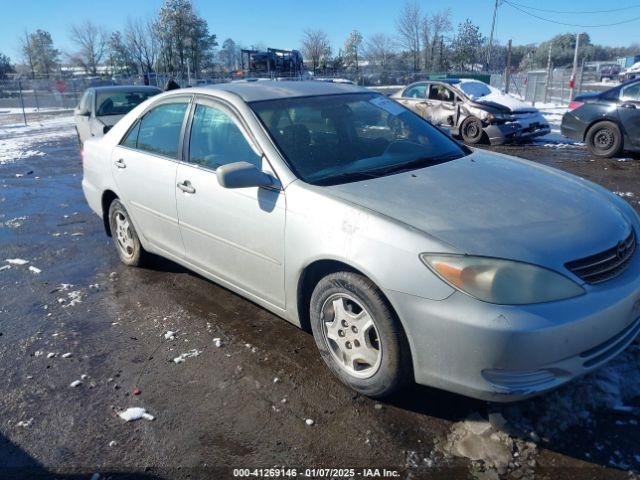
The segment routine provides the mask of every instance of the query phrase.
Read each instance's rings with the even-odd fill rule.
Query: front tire
[[[482,122],[478,118],[474,117],[467,117],[462,123],[460,129],[460,133],[464,142],[464,143],[474,145],[480,143],[483,137],[484,133]]]
[[[124,206],[118,199],[114,199],[110,205],[109,210],[109,223],[111,232],[116,249],[121,260],[125,265],[138,267],[142,265],[146,253],[141,244],[132,222]]]
[[[593,125],[588,131],[585,139],[588,150],[595,156],[603,158],[610,158],[618,154],[622,150],[623,142],[621,131],[615,123],[608,121],[602,121]]]
[[[311,327],[318,348],[323,359],[331,371],[344,383],[359,393],[376,398],[387,396],[401,388],[413,379],[410,349],[404,332],[396,315],[378,288],[364,276],[351,272],[336,272],[321,279],[316,286],[311,297],[310,308]]]

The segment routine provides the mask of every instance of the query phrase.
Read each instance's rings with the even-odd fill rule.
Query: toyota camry
[[[412,381],[486,400],[514,401],[547,391],[603,365],[630,344],[640,329],[640,257],[636,251],[640,217],[626,202],[610,192],[581,178],[532,162],[462,146],[405,107],[371,90],[333,82],[236,82],[157,94],[131,111],[102,138],[85,142],[83,189],[89,205],[100,216],[124,264],[141,266],[150,252],[171,259],[313,333],[320,354],[333,374],[356,391],[375,397],[387,395]]]

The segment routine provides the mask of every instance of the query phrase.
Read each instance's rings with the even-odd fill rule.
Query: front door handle
[[[182,182],[177,183],[177,187],[181,190],[186,193],[193,194],[197,191],[196,190],[192,185],[190,181],[186,180]]]
[[[126,168],[126,164],[123,159],[118,159],[115,163],[116,167],[119,168],[123,169]]]
[[[637,108],[635,104],[627,102],[621,104],[621,107],[629,109],[635,109]]]

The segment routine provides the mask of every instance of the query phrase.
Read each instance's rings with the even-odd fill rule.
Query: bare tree
[[[420,54],[422,18],[420,8],[416,0],[407,0],[404,5],[396,24],[399,40],[399,44],[411,55],[413,66],[413,72],[420,70]]]
[[[359,60],[358,58],[363,39],[362,34],[357,30],[353,30],[346,39],[344,47],[344,59],[348,66],[349,65],[355,67],[356,77],[358,76],[359,72]]]
[[[440,70],[444,68],[443,53],[444,34],[450,32],[452,28],[451,17],[451,9],[445,9],[432,15],[429,20],[431,32],[431,45],[430,49],[431,69],[438,69]]]
[[[22,54],[30,69],[32,78],[37,74],[43,75],[47,78],[54,71],[59,60],[60,52],[54,46],[51,34],[47,31],[39,29],[32,33],[25,32],[24,37],[20,41],[20,46]]]
[[[302,48],[301,48],[303,56],[311,60],[313,72],[315,73],[322,60],[330,56],[331,52],[330,44],[326,33],[321,30],[305,30],[302,42]]]
[[[71,28],[70,37],[72,42],[76,44],[79,50],[71,57],[74,61],[82,66],[85,70],[91,74],[96,75],[98,66],[107,52],[108,36],[104,28],[96,25],[88,20],[83,23],[78,25],[73,25]]]
[[[364,54],[367,59],[374,64],[378,65],[383,70],[387,68],[395,51],[396,46],[393,40],[389,36],[382,33],[378,33],[370,36],[367,41],[364,47]]]
[[[148,73],[153,71],[156,63],[158,52],[157,40],[154,29],[151,21],[143,21],[139,19],[133,20],[130,17],[125,28],[125,42],[129,53],[137,65],[140,73]]]

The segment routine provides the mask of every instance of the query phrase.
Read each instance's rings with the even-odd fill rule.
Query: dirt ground
[[[387,468],[403,478],[520,478],[627,479],[640,469],[640,434],[635,420],[640,398],[633,399],[628,410],[594,409],[588,422],[573,422],[558,435],[523,438],[522,432],[507,432],[512,440],[499,440],[511,450],[507,468],[495,468],[447,446],[460,423],[475,416],[490,420],[501,407],[417,385],[383,402],[361,397],[335,380],[318,355],[311,336],[240,297],[168,261],[156,257],[147,269],[127,268],[120,263],[98,217],[89,211],[81,191],[81,164],[74,136],[35,142],[36,154],[0,166],[0,267],[5,259],[25,259],[30,263],[0,270],[0,479],[35,478],[232,478],[234,468],[297,467],[298,476],[321,477],[320,472],[304,472],[308,468],[356,468],[355,473],[324,478],[363,478],[367,468]],[[622,194],[638,209],[640,197],[640,157],[629,157],[625,160],[594,160],[581,146],[551,147],[529,145],[497,147],[493,150],[538,161],[580,175]],[[143,407],[154,419],[125,422],[117,414],[129,407]],[[199,354],[176,364],[173,358],[195,349]],[[164,338],[167,331],[176,332],[173,339]],[[540,412],[538,403],[530,410]]]

